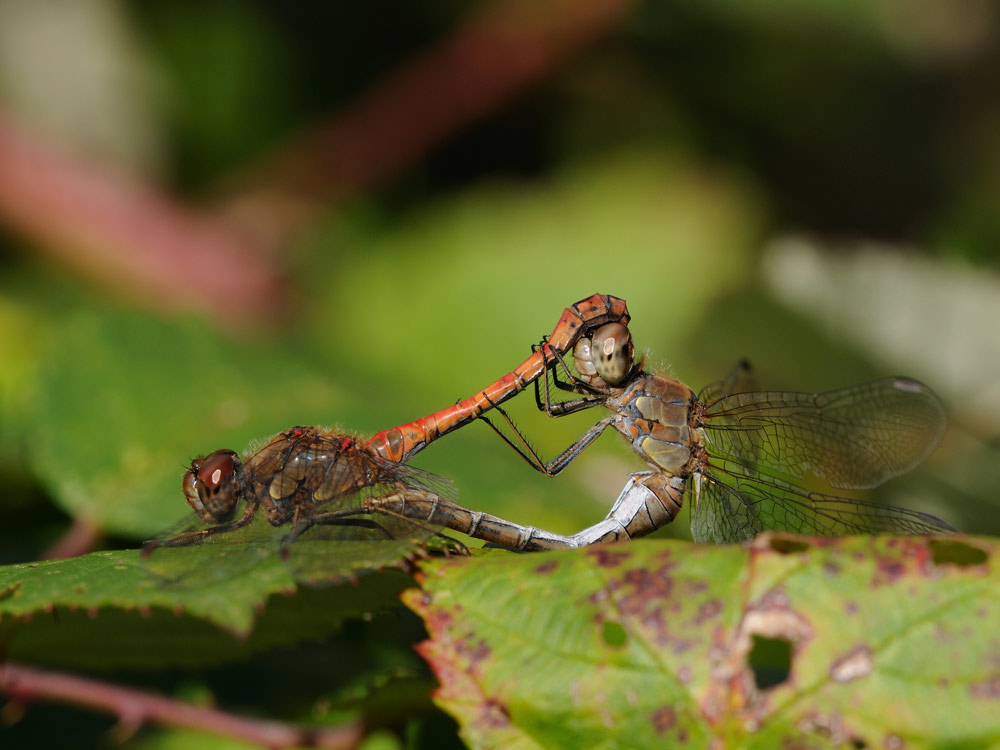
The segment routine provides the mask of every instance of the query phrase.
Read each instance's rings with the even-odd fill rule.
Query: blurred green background
[[[972,0],[673,2],[321,3],[0,0],[0,557],[3,563],[60,552],[137,544],[186,514],[179,478],[189,458],[223,446],[238,449],[295,424],[325,424],[364,434],[415,419],[472,394],[519,363],[569,304],[598,291],[627,299],[637,344],[655,366],[699,388],[747,356],[768,388],[822,390],[895,373],[919,378],[935,388],[950,409],[950,429],[940,448],[918,469],[871,494],[879,500],[933,512],[968,533],[1000,533],[1000,274],[1000,38],[1000,5]],[[559,532],[573,532],[603,517],[630,472],[642,468],[619,437],[608,433],[557,481],[536,475],[483,425],[473,424],[425,450],[414,464],[454,479],[464,505]],[[513,417],[544,456],[557,454],[601,414],[551,420],[536,412],[529,395],[512,405]],[[92,732],[104,722],[57,713],[64,731]],[[687,535],[687,516],[662,534]]]
[[[762,1],[748,4],[595,2],[568,13],[558,4],[375,3],[367,6],[149,2],[0,0],[0,254],[0,382],[2,386],[3,560],[41,555],[76,520],[110,544],[134,544],[186,513],[178,478],[190,457],[220,447],[238,448],[297,423],[319,423],[367,434],[435,411],[508,372],[555,323],[563,307],[597,291],[627,298],[637,343],[654,365],[699,388],[747,356],[765,386],[816,391],[888,374],[907,374],[930,383],[946,401],[953,421],[944,443],[920,470],[879,490],[877,498],[934,512],[966,531],[997,533],[1000,278],[996,269],[1000,236],[1000,110],[997,106],[998,10],[993,4],[940,0],[859,4]],[[637,463],[619,437],[607,435],[556,482],[534,474],[483,425],[471,425],[428,449],[415,464],[455,479],[465,505],[567,533],[599,519]],[[529,396],[514,406],[515,419],[544,456],[558,452],[600,415],[553,421],[535,412]],[[686,519],[664,533],[685,534]]]

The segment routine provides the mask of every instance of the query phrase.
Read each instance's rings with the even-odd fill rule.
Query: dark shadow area
[[[968,567],[985,563],[989,557],[986,551],[976,546],[955,539],[933,539],[928,542],[928,546],[931,552],[933,563],[940,565],[955,565],[959,567]]]
[[[810,549],[810,545],[805,542],[789,538],[776,537],[770,540],[770,545],[771,549],[780,554],[786,555],[804,552]]]
[[[792,644],[789,640],[777,638],[770,638],[753,635],[753,645],[748,656],[748,666],[753,671],[756,687],[761,690],[767,690],[782,684],[788,680],[791,668]]]

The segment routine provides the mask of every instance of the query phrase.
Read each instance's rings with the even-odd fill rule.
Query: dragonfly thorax
[[[695,457],[700,454],[700,433],[692,423],[692,404],[697,401],[692,390],[678,381],[660,376],[648,375],[634,380],[610,406],[618,412],[614,422],[616,429],[628,438],[637,454],[655,470],[674,476],[685,476],[691,472]]]

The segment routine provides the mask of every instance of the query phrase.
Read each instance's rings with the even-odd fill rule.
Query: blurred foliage
[[[643,3],[555,73],[377,187],[334,206],[277,257],[299,295],[296,316],[276,330],[229,334],[206,322],[134,309],[113,282],[99,289],[32,257],[33,238],[0,233],[0,554],[0,563],[24,562],[42,554],[77,519],[97,528],[106,547],[130,547],[188,513],[178,485],[189,458],[219,447],[238,449],[296,423],[333,425],[365,434],[437,411],[509,371],[555,323],[563,307],[597,291],[627,298],[636,340],[653,364],[700,388],[745,356],[753,360],[765,386],[820,390],[893,373],[918,376],[940,392],[952,416],[950,434],[924,467],[872,493],[873,498],[936,513],[965,531],[999,534],[1000,344],[994,330],[1000,291],[1000,140],[998,6],[973,0],[826,2],[759,0],[752,3]],[[185,200],[205,201],[323,116],[347,109],[394,70],[447,36],[470,8],[455,2],[282,5],[264,2],[78,0],[71,15],[50,0],[0,0],[0,107],[67,146],[122,164]],[[331,685],[329,674],[389,676],[423,669],[409,650],[423,632],[411,614],[326,629],[323,642],[263,653],[201,672],[118,672],[119,677],[177,694],[196,684],[228,707],[302,721]],[[573,532],[602,517],[636,462],[620,439],[607,435],[556,482],[531,472],[484,425],[472,425],[427,450],[415,463],[454,480],[464,505],[558,532]],[[69,709],[34,709],[7,733],[16,744],[66,744],[61,731],[76,732],[79,747],[104,746],[108,724]],[[410,746],[435,746],[456,731],[425,697],[428,674],[418,673],[420,698],[387,698],[417,708],[386,722]],[[555,455],[598,417],[588,414],[556,421],[540,417],[528,396],[511,405],[514,419],[544,456]],[[135,747],[187,746],[188,736],[149,729],[128,742]],[[283,679],[297,688],[273,711],[270,687]],[[686,535],[687,518],[660,534]],[[348,655],[367,667],[335,666]]]

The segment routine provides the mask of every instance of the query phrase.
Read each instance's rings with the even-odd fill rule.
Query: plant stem
[[[334,728],[310,729],[281,722],[252,719],[233,715],[213,708],[196,706],[142,690],[60,672],[45,671],[15,663],[8,662],[0,665],[0,689],[17,702],[45,699],[73,704],[111,713],[117,716],[124,727],[134,729],[148,722],[217,733],[269,748],[299,747],[303,746],[340,749],[355,748],[363,736],[363,728],[356,723]]]

